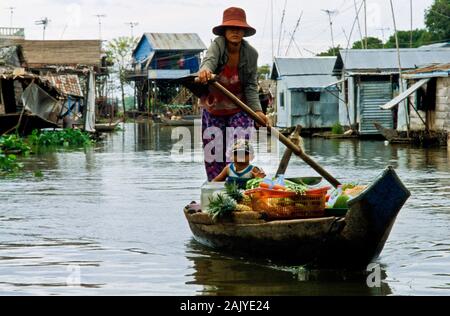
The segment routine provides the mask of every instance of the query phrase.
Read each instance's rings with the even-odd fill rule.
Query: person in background
[[[225,10],[223,17],[223,23],[213,29],[213,33],[218,36],[212,43],[201,65],[198,77],[201,83],[206,84],[215,76],[216,80],[250,107],[268,125],[270,123],[263,112],[260,104],[258,90],[257,73],[258,53],[244,38],[255,34],[256,30],[247,23],[246,14],[244,9],[233,7]],[[227,147],[233,144],[235,139],[226,140],[226,131],[227,127],[247,129],[255,127],[255,122],[229,99],[213,87],[208,87],[208,94],[199,99],[202,110],[202,122],[203,136],[208,128],[219,128],[222,132],[223,152],[217,155],[222,157],[221,161],[206,159],[206,155],[211,153],[205,153],[205,164],[209,182],[214,180],[226,166],[231,157],[226,157]],[[203,141],[204,149],[214,138],[208,137]],[[237,135],[238,139],[250,139],[251,135]],[[212,153],[216,157],[216,152]]]

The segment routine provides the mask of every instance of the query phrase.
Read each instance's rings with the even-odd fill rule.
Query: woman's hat
[[[226,28],[231,27],[236,27],[244,29],[245,33],[245,37],[252,36],[256,34],[256,30],[254,28],[247,24],[246,15],[245,11],[242,8],[232,7],[225,10],[223,16],[223,23],[213,29],[213,33],[219,36],[223,36]]]

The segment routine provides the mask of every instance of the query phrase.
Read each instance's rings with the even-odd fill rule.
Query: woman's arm
[[[225,167],[223,171],[212,181],[214,182],[225,182],[228,176],[229,166]]]
[[[244,90],[248,106],[264,121],[266,126],[270,125],[270,122],[266,115],[263,113],[259,97],[258,86],[258,77],[257,73],[258,53],[253,48],[249,47],[251,51],[250,56],[251,54],[250,61],[248,67],[249,67],[248,72],[248,76],[247,80],[245,84]]]
[[[199,75],[199,79],[201,83],[205,83],[206,84],[211,78],[212,73],[215,72],[218,66],[220,55],[220,48],[216,38],[215,42],[213,41],[207,52],[205,57],[204,58],[200,67]]]

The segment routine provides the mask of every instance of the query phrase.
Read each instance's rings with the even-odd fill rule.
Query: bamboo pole
[[[290,161],[293,153],[291,149],[286,149],[286,150],[280,163],[278,170],[276,174],[276,178],[282,175],[285,175]],[[299,124],[293,133],[291,134],[290,139],[295,145],[300,146],[300,135],[302,128]]]

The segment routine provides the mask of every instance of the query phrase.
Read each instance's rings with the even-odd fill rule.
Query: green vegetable
[[[247,182],[247,186],[246,188],[247,190],[251,190],[259,188],[261,183],[265,180],[261,178],[254,178],[256,179],[252,179]]]
[[[350,199],[350,197],[345,195],[341,195],[336,202],[334,206],[334,208],[339,209],[346,209],[348,208],[348,204],[347,204]]]
[[[291,181],[287,180],[285,180],[285,184],[287,189],[300,195],[304,195],[306,192],[308,188],[307,186],[295,183]]]
[[[349,184],[344,184],[342,187],[342,191],[345,191],[349,189],[353,189],[357,186],[359,185],[356,183],[347,183]]]

